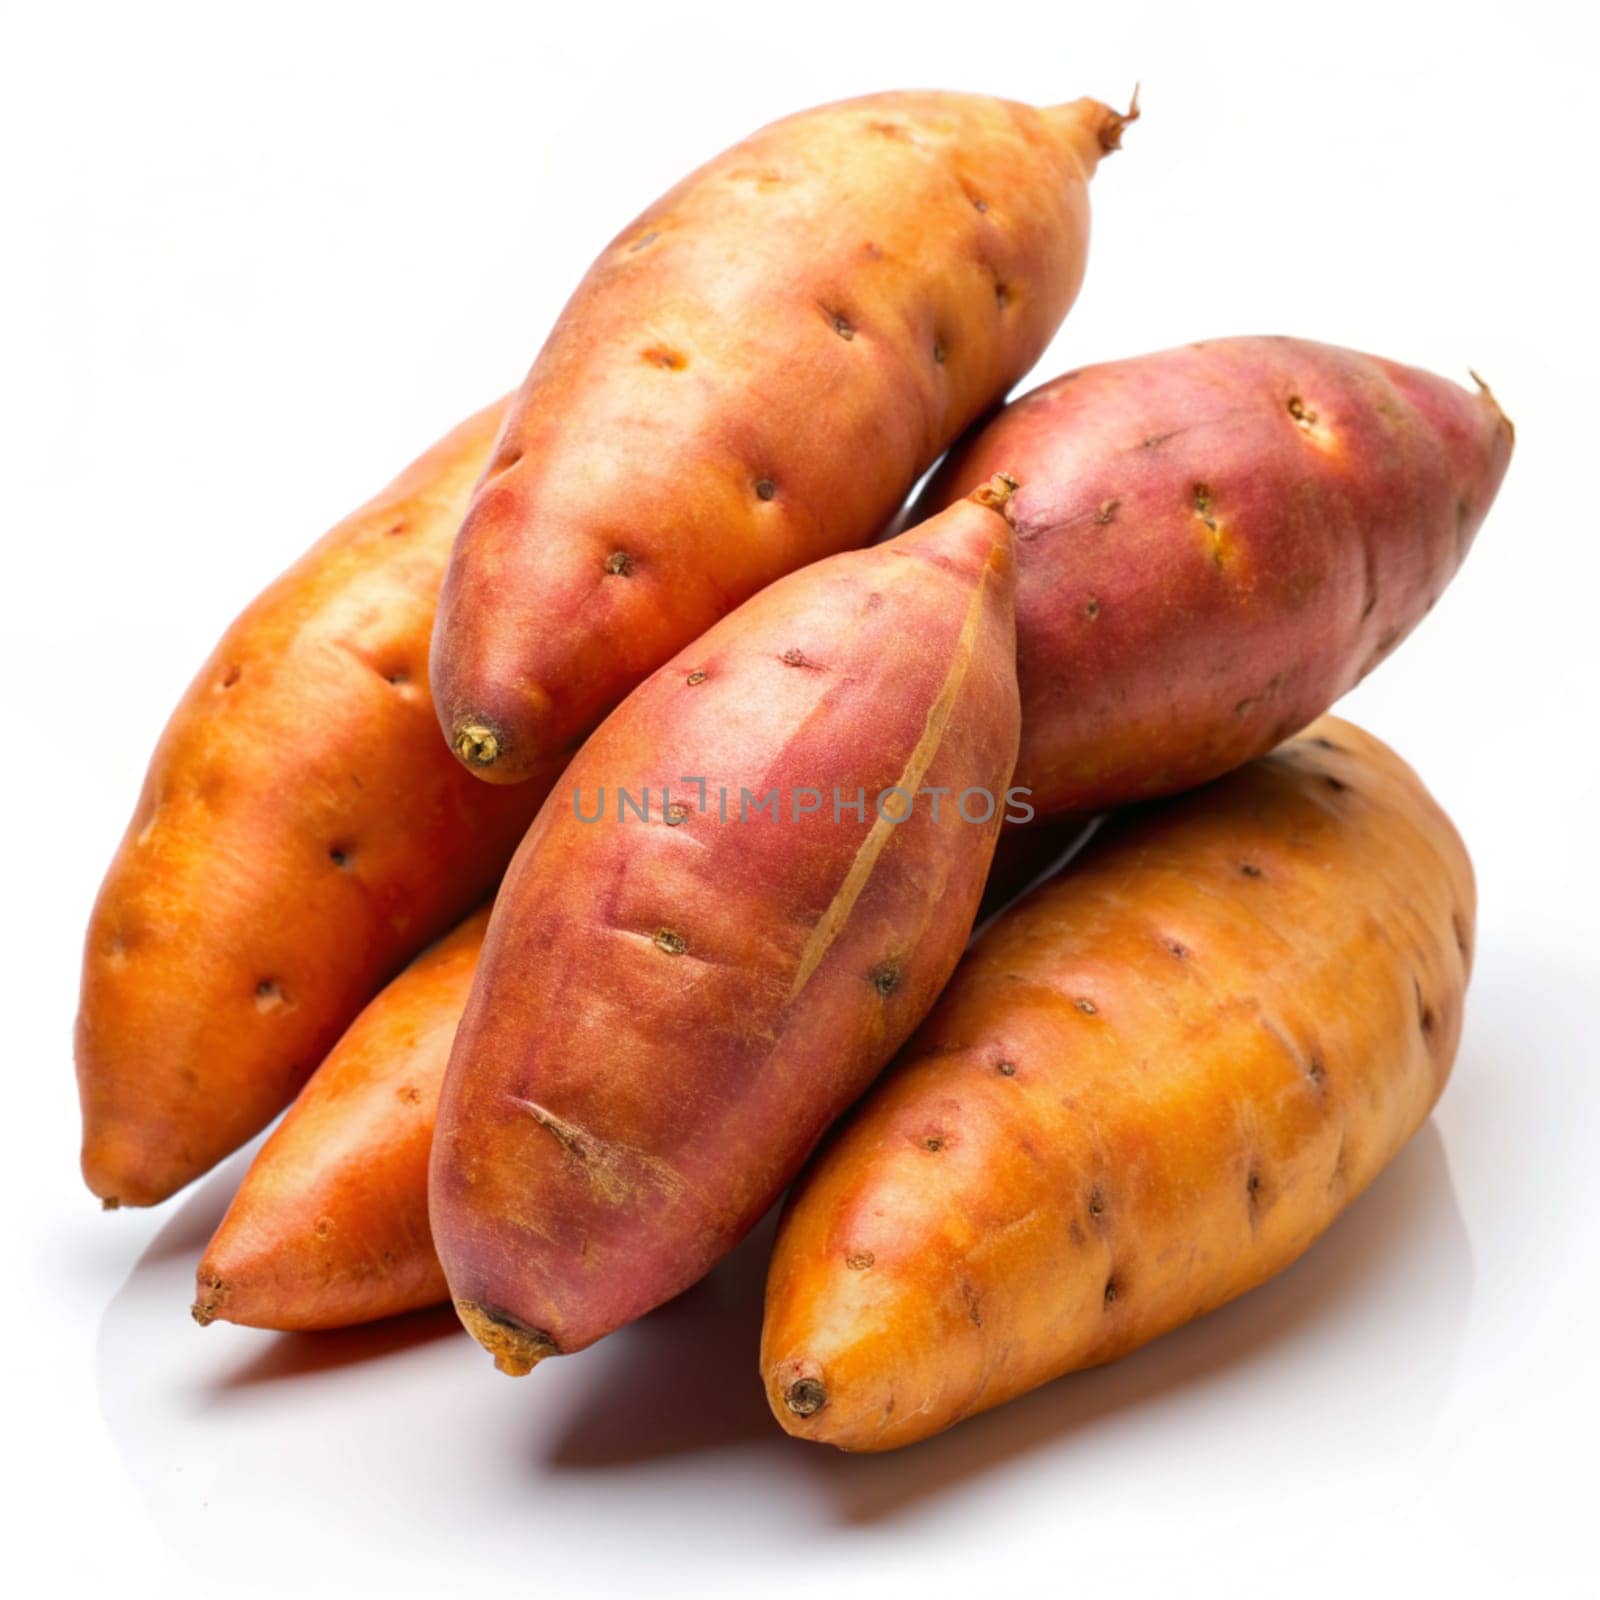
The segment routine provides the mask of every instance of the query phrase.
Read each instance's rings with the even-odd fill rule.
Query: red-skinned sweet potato
[[[928,1021],[796,1187],[770,1265],[761,1365],[773,1414],[791,1434],[853,1450],[882,1450],[913,1442],[1068,1371],[1109,1361],[1264,1281],[1303,1252],[1421,1125],[1446,1082],[1459,1038],[1475,908],[1472,868],[1455,830],[1412,772],[1373,737],[1328,717],[1272,754],[1199,791],[1115,818],[1064,873],[1019,903],[973,945]]]
[[[907,1037],[952,970],[968,933],[993,850],[1017,737],[1010,536],[1001,482],[895,543],[833,557],[765,589],[653,675],[589,739],[546,804],[508,872],[446,1077],[429,1180],[432,1229],[461,1318],[507,1373],[523,1373],[544,1356],[577,1350],[690,1285],[748,1232],[827,1127]]]
[[[1024,725],[1016,778],[1040,816],[1108,807],[1197,785],[1264,752],[1326,709],[1393,649],[1427,612],[1460,565],[1509,463],[1513,431],[1485,388],[1475,395],[1423,371],[1325,345],[1283,338],[1234,338],[1203,343],[1069,373],[1020,398],[954,450],[917,503],[925,517],[1001,470],[1016,473],[1018,668]]]
[[[489,913],[486,906],[417,958],[362,1011],[311,1078],[256,1157],[200,1262],[193,1315],[203,1326],[215,1320],[286,1331],[334,1328],[430,1306],[448,1298],[444,1276],[434,1250],[427,1219],[427,1171],[440,1087],[480,953]]]
[[[440,745],[425,675],[428,637],[450,542],[505,410],[501,403],[467,421],[316,545],[234,622],[178,707],[157,748],[132,822],[98,896],[87,935],[75,1048],[84,1122],[83,1169],[88,1186],[109,1205],[158,1203],[253,1135],[285,1106],[362,1006],[396,969],[487,896],[538,805],[539,788],[498,793],[470,780]]]
[[[648,673],[757,589],[796,567],[872,539],[945,446],[1032,367],[1074,300],[1085,269],[1088,179],[1129,118],[1089,99],[1045,110],[976,95],[894,92],[822,107],[777,122],[702,167],[621,232],[581,283],[528,376],[456,545],[435,628],[431,679],[444,732],[464,763],[494,781],[518,781],[588,730]]]

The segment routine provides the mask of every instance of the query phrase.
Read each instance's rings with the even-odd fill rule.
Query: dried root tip
[[[116,1210],[121,1208],[121,1202],[119,1197],[114,1195],[101,1198],[101,1208],[103,1212],[107,1212]]]
[[[1482,397],[1493,407],[1513,441],[1515,437],[1514,424],[1501,407],[1489,385],[1475,370],[1469,368],[1468,370]]]
[[[811,1416],[823,1409],[827,1403],[826,1389],[818,1379],[807,1377],[793,1381],[784,1392],[784,1402],[789,1411],[801,1417]]]
[[[497,1370],[509,1376],[518,1377],[527,1375],[540,1360],[559,1353],[559,1348],[549,1334],[530,1327],[500,1311],[469,1301],[455,1301],[455,1309],[466,1330],[493,1356]]]
[[[499,758],[501,752],[500,739],[494,730],[481,723],[458,724],[453,740],[453,747],[459,759],[469,767],[487,767],[493,765]]]
[[[977,505],[999,512],[1010,519],[1008,504],[1019,486],[1019,481],[1008,472],[1001,472],[994,475],[987,483],[971,493],[970,500]]]
[[[201,1327],[208,1326],[222,1314],[221,1309],[227,1297],[227,1286],[221,1277],[213,1274],[198,1276],[197,1281],[198,1297],[191,1306],[191,1317]]]
[[[1122,133],[1127,126],[1140,118],[1139,98],[1140,86],[1136,84],[1127,112],[1121,113],[1108,109],[1107,116],[1097,132],[1102,151],[1109,154],[1120,149]]]

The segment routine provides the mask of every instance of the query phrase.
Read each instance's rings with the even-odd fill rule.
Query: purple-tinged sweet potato
[[[1288,338],[1222,339],[1070,372],[1018,399],[954,450],[918,502],[925,517],[1001,470],[1016,473],[1018,670],[1024,725],[1016,778],[1040,816],[1092,810],[1177,791],[1207,780],[1264,752],[1322,712],[1390,653],[1431,607],[1460,565],[1501,481],[1512,449],[1512,428],[1486,388],[1474,394],[1432,374],[1347,350]]]
[[[885,93],[816,108],[774,123],[700,168],[629,225],[602,253],[566,308],[526,380],[455,547],[433,641],[432,680],[441,726],[459,757],[484,778],[517,782],[582,736],[639,681],[752,593],[793,568],[871,540],[943,449],[1031,368],[1070,308],[1085,272],[1089,179],[1130,118],[1090,99],[1045,109],[967,93]]]
[[[991,860],[1017,741],[1010,532],[1002,509],[1011,485],[1000,480],[899,541],[820,562],[767,587],[655,673],[587,741],[520,847],[499,896],[444,1085],[429,1180],[432,1229],[459,1315],[507,1373],[523,1373],[544,1356],[578,1350],[693,1283],[749,1231],[836,1116],[860,1093],[929,1008],[962,952]]]

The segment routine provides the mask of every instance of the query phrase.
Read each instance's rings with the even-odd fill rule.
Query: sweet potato
[[[1062,875],[1024,900],[980,938],[904,1055],[798,1185],[771,1259],[761,1363],[771,1408],[791,1434],[858,1451],[909,1444],[1064,1373],[1111,1360],[1262,1282],[1302,1253],[1422,1124],[1446,1080],[1458,1042],[1475,911],[1472,867],[1451,825],[1407,766],[1371,736],[1328,718],[1280,749],[1210,787],[1114,821]]]
[[[929,516],[999,470],[1016,473],[1018,670],[1024,725],[1016,778],[1040,816],[1105,807],[1192,787],[1262,753],[1325,710],[1394,648],[1427,612],[1458,568],[1497,490],[1510,456],[1513,430],[1485,388],[1475,395],[1428,373],[1333,347],[1285,338],[1224,339],[1071,372],[1021,398],[956,448],[917,504]]]
[[[470,780],[440,745],[424,672],[427,641],[449,545],[472,485],[487,460],[504,408],[497,404],[462,425],[321,541],[235,621],[179,705],[157,748],[137,809],[95,905],[86,940],[75,1048],[84,1122],[83,1171],[89,1187],[109,1205],[158,1203],[251,1136],[285,1105],[360,1008],[395,970],[485,898],[536,809],[539,790],[498,794]]]
[[[440,1087],[480,953],[489,912],[486,906],[414,961],[364,1009],[311,1078],[257,1155],[198,1267],[194,1318],[204,1326],[215,1320],[288,1331],[340,1327],[437,1304],[448,1297],[427,1220],[427,1171]]]
[[[1010,537],[1001,483],[893,544],[830,558],[765,589],[652,676],[592,735],[543,809],[507,873],[445,1080],[430,1177],[431,1227],[461,1319],[507,1372],[524,1373],[543,1356],[577,1350],[693,1283],[753,1226],[829,1124],[891,1056],[930,1005],[961,954],[991,857],[1017,738]]]
[[[530,372],[460,535],[444,589],[433,645],[432,682],[444,733],[465,763],[491,780],[518,781],[588,730],[640,680],[757,589],[796,567],[872,539],[947,444],[1031,368],[1065,315],[1084,276],[1088,179],[1128,119],[1089,99],[1045,110],[990,98],[950,93],[892,93],[825,106],[775,123],[702,167],[621,232],[580,285]]]

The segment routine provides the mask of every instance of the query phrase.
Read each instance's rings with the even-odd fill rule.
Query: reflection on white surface
[[[859,1544],[873,1525],[916,1523],[928,1558],[977,1505],[1000,1528],[1006,1514],[1086,1517],[1109,1504],[1183,1506],[1202,1516],[1226,1495],[1258,1495],[1310,1455],[1320,1477],[1375,1461],[1431,1423],[1451,1385],[1472,1291],[1472,1255],[1440,1138],[1432,1122],[1305,1258],[1272,1283],[1111,1367],[1073,1376],[894,1456],[850,1457],[788,1440],[768,1417],[755,1366],[761,1290],[772,1220],[696,1290],[583,1354],[549,1362],[516,1384],[498,1376],[443,1309],[337,1334],[277,1335],[187,1322],[194,1261],[239,1177],[232,1164],[200,1187],[160,1233],[105,1312],[97,1352],[103,1411],[158,1525],[186,1562],[214,1571],[246,1542],[260,1574],[276,1570],[262,1528],[299,1568],[373,1579],[373,1564],[461,1579],[533,1567],[552,1546],[579,1552],[598,1580],[640,1546],[716,1540],[720,1572],[771,1570],[772,1552],[832,1528],[811,1554],[806,1588],[836,1561],[864,1580]]]

